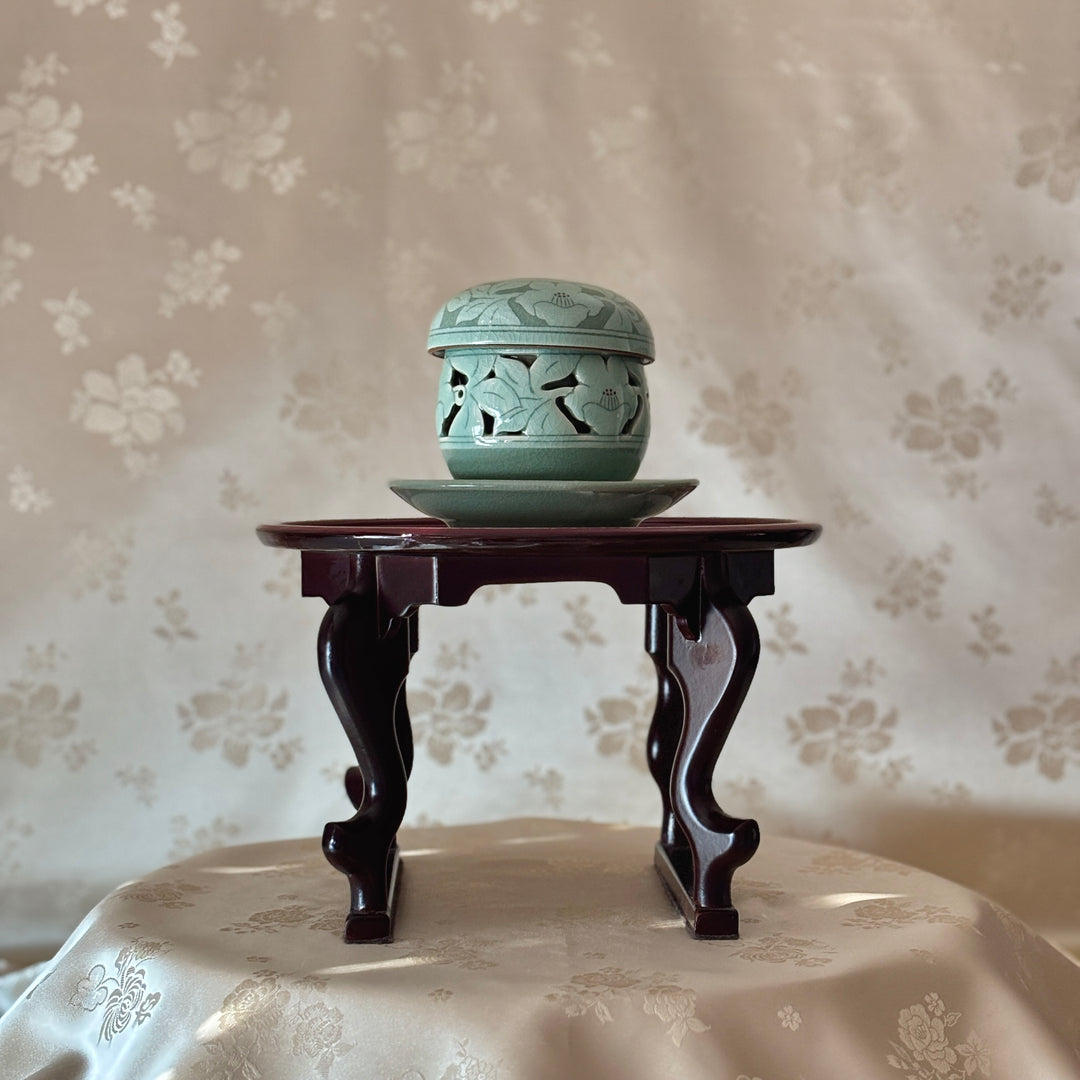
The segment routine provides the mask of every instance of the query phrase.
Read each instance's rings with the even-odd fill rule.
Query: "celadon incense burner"
[[[457,479],[624,481],[634,479],[645,452],[650,428],[648,391],[643,367],[654,360],[653,334],[642,312],[629,300],[607,289],[581,283],[545,278],[504,280],[474,286],[449,299],[434,316],[428,339],[428,351],[443,359],[436,412],[438,443],[452,476]]]

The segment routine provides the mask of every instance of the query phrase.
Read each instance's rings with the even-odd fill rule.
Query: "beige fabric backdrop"
[[[560,275],[608,285],[635,300],[652,320],[660,355],[650,372],[654,436],[641,476],[700,476],[687,514],[809,517],[827,528],[817,547],[778,555],[778,593],[753,604],[765,644],[759,674],[715,777],[720,802],[771,830],[858,846],[925,866],[988,893],[1067,945],[1080,943],[1080,501],[1078,244],[1080,164],[1079,10],[1067,0],[947,0],[595,2],[560,0],[232,0],[24,0],[0,6],[0,285],[3,650],[0,654],[0,956],[54,947],[99,896],[122,880],[215,845],[310,834],[348,811],[340,777],[350,755],[314,668],[320,602],[299,598],[298,556],[260,548],[252,530],[263,519],[401,514],[386,478],[445,476],[432,424],[437,363],[423,352],[427,323],[438,302],[467,285],[503,276]],[[463,609],[426,611],[409,690],[418,750],[407,821],[428,824],[533,814],[653,823],[659,804],[642,756],[654,680],[641,649],[641,618],[600,587],[572,585],[492,589]]]

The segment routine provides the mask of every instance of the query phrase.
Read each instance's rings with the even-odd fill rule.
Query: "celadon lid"
[[[630,355],[650,364],[656,356],[651,328],[641,311],[623,296],[602,287],[550,278],[499,280],[477,285],[454,296],[440,308],[432,322],[428,340],[428,351],[440,357],[448,349],[484,346],[513,347],[551,347]]]

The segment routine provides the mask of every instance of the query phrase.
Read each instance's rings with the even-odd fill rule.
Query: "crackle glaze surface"
[[[436,411],[436,427],[442,452],[452,475],[459,479],[498,478],[629,480],[635,476],[648,444],[650,429],[649,400],[642,362],[623,356],[543,348],[528,354],[505,353],[491,348],[450,349],[443,362]]]

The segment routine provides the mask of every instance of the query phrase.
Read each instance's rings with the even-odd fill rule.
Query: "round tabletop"
[[[784,519],[652,517],[633,527],[472,528],[447,526],[434,518],[414,517],[380,519],[299,521],[260,525],[256,531],[264,545],[308,551],[387,554],[463,554],[536,555],[540,554],[651,555],[698,554],[771,550],[812,544],[822,532],[819,524]]]

